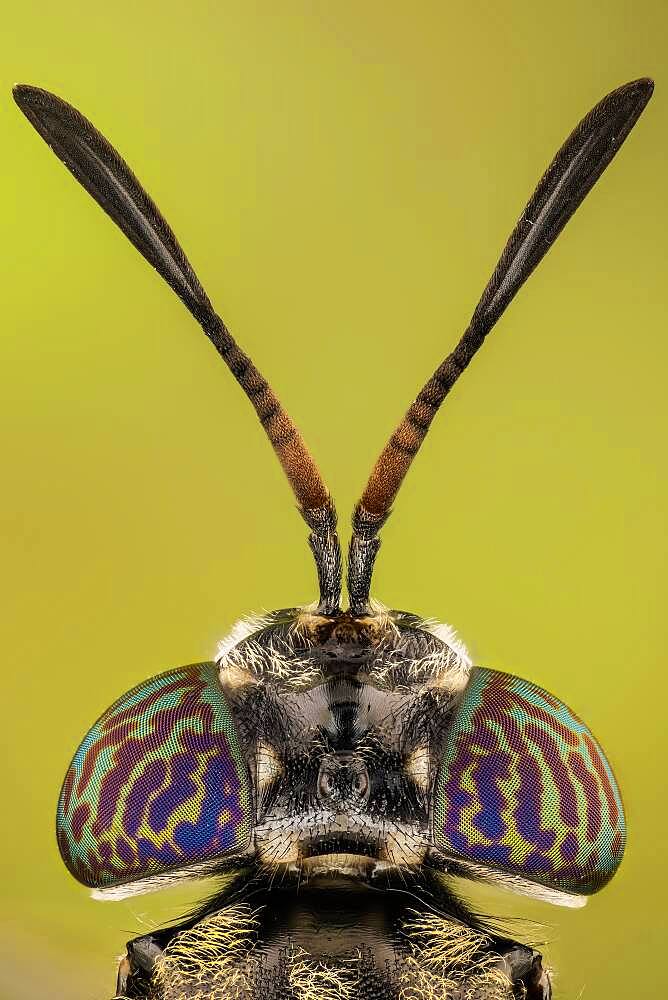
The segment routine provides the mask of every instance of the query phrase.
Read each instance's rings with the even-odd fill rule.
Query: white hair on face
[[[420,624],[421,628],[433,635],[445,645],[448,651],[446,655],[441,654],[441,662],[435,673],[437,685],[445,687],[451,690],[453,694],[460,692],[466,687],[473,664],[472,659],[466,646],[458,636],[456,630],[450,624],[438,622],[434,619],[423,619]]]
[[[323,679],[322,668],[311,661],[304,659],[297,661],[279,649],[271,639],[267,639],[262,645],[251,639],[245,638],[242,651],[233,646],[217,661],[219,669],[221,682],[232,686],[253,682],[253,677],[263,676],[284,682],[295,690],[311,687]]]
[[[221,671],[221,678],[230,684],[247,683],[251,674],[265,672],[297,689],[312,686],[322,679],[321,668],[304,658],[297,663],[266,636],[261,647],[251,639],[254,633],[266,628],[274,622],[274,618],[268,611],[246,616],[238,620],[227,635],[219,642],[215,659]],[[446,687],[456,694],[465,687],[473,664],[470,654],[452,626],[429,618],[419,620],[419,628],[437,638],[446,648],[412,660],[406,659],[403,664],[408,675],[415,674],[415,679],[426,673],[431,674],[436,685]],[[393,632],[399,635],[400,630],[387,607],[379,601],[370,599],[370,618],[374,620],[378,633],[386,636]],[[301,606],[292,625],[297,632],[303,625],[303,619],[312,617],[316,612],[317,604]],[[372,676],[382,684],[386,681],[393,667],[380,667],[372,670]],[[244,641],[243,656],[238,654],[236,647]]]
[[[571,893],[536,883],[518,876],[504,873],[480,864],[457,858],[458,868],[462,869],[461,874],[476,880],[484,881],[505,890],[530,897],[559,906],[573,908],[581,908],[585,906],[588,900],[588,896]]]
[[[473,662],[466,646],[459,637],[454,627],[446,623],[441,623],[434,619],[424,619],[421,623],[421,627],[432,634],[443,642],[452,649],[467,670],[471,669]]]
[[[171,886],[210,877],[215,877],[221,881],[221,885],[225,887],[233,882],[237,873],[220,871],[220,859],[157,874],[123,884],[90,889],[91,898],[98,901],[117,901],[141,895],[149,894]]]
[[[265,636],[261,645],[251,638],[257,632],[275,624],[275,617],[267,612],[246,616],[235,623],[230,632],[218,645],[216,661],[220,671],[221,681],[231,685],[248,683],[253,674],[267,676],[285,682],[296,689],[312,686],[323,678],[321,668],[303,658],[297,662],[272,640],[271,636]],[[308,615],[318,606],[314,604],[300,607],[292,625],[296,632],[300,626],[300,615]],[[236,648],[243,642],[243,651]]]
[[[272,620],[268,612],[253,614],[244,617],[235,622],[230,631],[218,644],[215,660],[220,665],[236,645],[254,633],[270,624]]]

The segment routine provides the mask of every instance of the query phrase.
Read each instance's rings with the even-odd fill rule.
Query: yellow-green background
[[[113,993],[115,959],[126,939],[178,914],[197,893],[170,893],[118,904],[93,903],[61,866],[52,832],[56,797],[70,754],[95,716],[128,687],[165,668],[209,657],[232,621],[244,612],[310,600],[315,596],[313,568],[292,499],[246,400],[180,304],[45,147],[10,100],[10,84],[22,80],[52,89],[82,108],[126,155],[179,234],[204,284],[240,341],[270,378],[305,434],[337,499],[343,528],[379,448],[419,385],[454,344],[534,183],[571,127],[606,91],[640,74],[656,76],[656,95],[629,141],[454,391],[413,468],[385,532],[374,588],[379,599],[454,623],[479,663],[520,673],[554,690],[588,720],[614,762],[627,804],[630,842],[621,873],[584,911],[559,910],[495,892],[474,894],[482,908],[539,920],[561,998],[618,998],[661,990],[665,929],[666,470],[666,273],[668,110],[668,10],[662,2],[381,3],[377,2],[118,2],[111,5],[66,1],[6,6],[0,30],[0,213],[2,220],[2,327],[0,368],[2,687],[2,909],[0,995],[5,999],[103,1000]]]

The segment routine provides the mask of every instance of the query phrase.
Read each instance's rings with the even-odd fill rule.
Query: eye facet
[[[433,826],[434,842],[443,852],[478,868],[507,874],[510,889],[514,879],[539,884],[566,894],[587,895],[599,890],[615,873],[624,852],[626,833],[623,808],[617,784],[605,756],[587,727],[560,700],[537,686],[515,676],[476,667],[446,734],[434,795]]]
[[[244,852],[252,832],[252,804],[250,780],[230,710],[218,680],[218,667],[212,662],[178,668],[153,678],[125,694],[103,714],[84,739],[69,768],[61,792],[57,814],[57,836],[62,857],[73,876],[86,885],[97,888],[123,884],[203,863],[224,855]]]

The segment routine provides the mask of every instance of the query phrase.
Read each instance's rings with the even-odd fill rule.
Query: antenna
[[[199,324],[251,402],[292,487],[301,514],[311,530],[309,541],[316,563],[320,590],[319,612],[330,616],[338,611],[341,586],[341,560],[334,505],[317,467],[297,429],[271,388],[250,359],[239,347],[222,320],[216,313],[174,234],[155,204],[115,149],[80,112],[53,94],[35,87],[18,84],[13,92],[16,103],[58,157],[177,294]]]
[[[459,342],[423,387],[385,447],[376,463],[352,518],[353,532],[349,550],[348,587],[351,614],[361,615],[367,612],[373,566],[380,543],[377,534],[389,515],[402,482],[441,404],[496,322],[534,269],[540,262],[584,198],[616,154],[643,111],[653,92],[653,82],[649,79],[639,79],[614,90],[596,105],[568,137],[543,176],[511,235],[465,331]]]

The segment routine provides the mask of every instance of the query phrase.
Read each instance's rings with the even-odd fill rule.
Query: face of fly
[[[454,988],[502,1000],[521,994],[529,1000],[550,1000],[549,978],[536,951],[494,933],[442,882],[426,858],[433,848],[431,803],[440,747],[467,688],[471,662],[450,628],[376,606],[370,616],[327,618],[308,611],[288,610],[240,623],[220,647],[219,678],[235,719],[254,789],[255,827],[247,867],[227,871],[232,880],[182,923],[132,940],[119,970],[117,994],[166,1000],[201,996],[204,986],[212,998],[241,995],[253,1000],[278,1000],[286,995],[319,998],[326,983],[328,997],[350,1000],[354,987],[361,997],[406,995],[437,999]]]
[[[121,156],[80,112],[51,93],[21,84],[13,91],[19,107],[53,151],[184,303],[249,399],[282,466],[308,528],[321,593],[314,609],[278,612],[238,628],[220,650],[219,663],[196,664],[152,679],[121,698],[94,725],[74,758],[63,789],[58,824],[62,853],[71,870],[85,885],[105,887],[170,877],[174,863],[186,860],[191,874],[250,842],[249,859],[270,875],[267,896],[279,871],[306,875],[312,892],[323,877],[365,886],[384,872],[422,872],[430,850],[461,858],[474,878],[502,872],[504,881],[522,892],[527,884],[547,887],[555,902],[596,891],[614,874],[623,854],[625,836],[622,803],[607,760],[582,721],[554,696],[520,678],[479,668],[469,679],[470,659],[450,631],[403,612],[387,612],[371,599],[372,574],[382,528],[437,411],[493,327],[622,146],[652,96],[653,82],[641,78],[610,92],[584,117],[560,148],[526,206],[458,344],[426,382],[380,454],[353,514],[347,571],[348,611],[341,611],[342,561],[334,502],[305,443],[271,387],[238,344],[214,308],[166,220]],[[146,761],[157,784],[169,762],[177,757],[187,774],[144,816]],[[301,951],[273,993],[322,997],[322,963],[310,966],[315,990],[305,993]],[[423,950],[434,931],[422,926],[396,964],[420,969],[441,961]],[[114,740],[126,741],[126,772],[137,775],[138,793],[111,810],[122,798],[118,755],[105,752]],[[212,747],[224,748],[215,759],[223,778],[220,783],[189,780],[198,766],[208,774]],[[445,995],[422,980],[399,983],[401,995]],[[147,716],[159,731],[161,758],[147,735]],[[179,986],[161,997],[203,995]],[[239,981],[228,980],[222,995],[239,995]],[[345,926],[346,940],[361,923],[355,914]],[[225,928],[222,967],[232,966]],[[384,938],[396,942],[399,917]],[[319,922],[326,911],[320,898],[314,908]],[[216,836],[220,821],[229,836],[217,843]],[[521,974],[523,995],[529,996],[529,980]],[[386,893],[377,916],[387,918]],[[202,718],[211,729],[202,741]],[[240,927],[235,911],[229,927]]]
[[[419,866],[425,858],[429,841],[432,748],[437,745],[469,673],[470,659],[449,628],[427,623],[413,615],[376,608],[374,614],[358,619],[344,613],[333,619],[307,612],[275,612],[264,620],[241,624],[219,653],[221,683],[231,706],[254,785],[256,809],[254,847],[259,863],[295,871],[306,877],[340,873],[370,880],[389,869]]]

